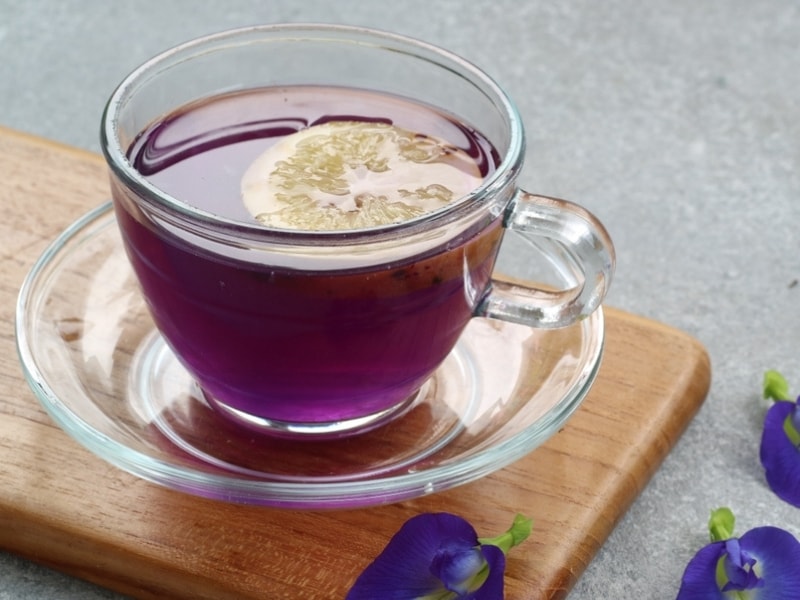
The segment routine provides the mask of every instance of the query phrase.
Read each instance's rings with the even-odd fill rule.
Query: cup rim
[[[153,56],[128,73],[116,87],[107,101],[102,114],[100,131],[101,147],[108,166],[115,175],[147,203],[162,218],[174,223],[191,223],[206,230],[223,232],[227,239],[231,234],[265,242],[292,245],[344,245],[368,243],[416,234],[462,218],[494,199],[515,180],[524,158],[525,136],[520,115],[514,103],[501,86],[482,69],[454,52],[413,37],[378,29],[358,26],[321,23],[282,23],[257,25],[228,29],[194,38],[171,47]],[[301,230],[270,228],[258,223],[250,223],[216,214],[197,208],[170,195],[153,184],[136,170],[126,155],[116,130],[119,112],[125,103],[128,92],[160,65],[200,49],[238,38],[260,38],[291,39],[300,36],[318,36],[309,39],[325,39],[318,37],[325,32],[335,36],[330,41],[355,43],[357,35],[383,45],[387,49],[398,51],[435,62],[422,54],[440,58],[439,65],[451,69],[457,66],[461,75],[480,82],[482,91],[491,91],[490,99],[502,109],[509,127],[509,142],[495,170],[475,189],[457,201],[441,208],[401,222],[367,228],[344,230]]]

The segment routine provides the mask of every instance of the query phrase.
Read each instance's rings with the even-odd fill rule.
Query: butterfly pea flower
[[[676,600],[796,600],[800,591],[800,542],[790,533],[780,528],[769,526],[758,527],[750,530],[738,538],[733,537],[735,519],[729,508],[720,508],[712,512],[709,522],[711,542],[697,553],[688,564],[683,575],[681,586]]]
[[[510,549],[525,540],[531,532],[532,521],[521,515],[516,516],[512,525],[506,532],[494,538],[479,538],[471,524],[461,517],[448,513],[424,513],[409,519],[391,539],[382,552],[359,576],[347,596],[347,600],[497,600],[503,598],[506,555]]]
[[[800,508],[800,397],[792,401],[789,391],[789,386],[785,378],[775,370],[765,372],[763,398],[774,400],[765,417],[760,448],[760,458],[768,485],[779,498]]]

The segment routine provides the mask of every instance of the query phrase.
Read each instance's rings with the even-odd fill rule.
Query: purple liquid
[[[479,291],[487,287],[501,236],[499,220],[456,247],[440,248],[421,256],[366,269],[311,272],[251,264],[201,251],[153,226],[129,199],[130,194],[114,180],[112,187],[117,215],[130,258],[155,321],[170,346],[208,394],[218,402],[251,415],[283,422],[323,423],[357,418],[387,409],[411,396],[447,356],[471,317],[474,306],[465,293],[465,278]],[[378,120],[444,138],[472,153],[486,174],[496,165],[490,145],[476,133],[433,110],[392,97],[341,89],[302,88],[258,91],[227,96],[177,112],[141,134],[129,151],[135,167],[163,190],[201,209],[235,219],[253,221],[240,200],[239,179],[251,161],[278,138],[308,125],[329,120]]]

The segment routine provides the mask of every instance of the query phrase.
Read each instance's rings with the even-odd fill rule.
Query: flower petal
[[[504,576],[506,557],[501,548],[491,545],[482,545],[481,550],[482,554],[488,565],[488,574],[487,578],[480,587],[480,588],[464,596],[462,600],[495,600],[504,598]]]
[[[721,591],[716,579],[717,565],[721,557],[725,554],[726,548],[724,540],[705,545],[690,561],[684,572],[681,585],[676,600],[729,600],[728,596]]]
[[[754,570],[759,574],[759,587],[749,589],[747,597],[756,600],[797,600],[800,584],[800,543],[791,533],[776,527],[766,526],[752,529],[739,538],[738,547],[741,551],[741,556],[731,556],[732,560],[744,563],[755,559]],[[700,550],[688,564],[684,573],[681,586],[676,600],[728,600],[731,596],[720,590],[716,575],[717,566],[720,560],[732,547],[729,540],[711,543]],[[742,555],[746,561],[739,561]],[[733,553],[738,555],[739,549]]]
[[[722,591],[736,590],[741,591],[763,587],[764,583],[758,576],[754,567],[757,560],[752,554],[742,547],[739,539],[732,538],[725,541],[725,556],[722,562],[723,569],[728,581],[722,586]]]
[[[760,448],[760,457],[765,473],[768,484],[774,493],[783,500],[795,506],[800,507],[800,452],[787,435],[784,429],[784,423],[790,418],[796,406],[794,402],[780,401],[774,403],[767,412],[765,419]]]
[[[790,422],[793,429],[793,434],[800,434],[800,397],[799,397],[792,411],[790,418]],[[792,441],[797,447],[797,435]]]
[[[463,518],[447,513],[426,513],[410,518],[393,537],[381,553],[361,574],[347,595],[347,600],[373,600],[377,598],[388,600],[408,600],[425,596],[444,588],[441,581],[430,570],[433,559],[444,540],[462,540],[466,546],[478,546],[477,534],[472,526]]]
[[[790,533],[780,528],[769,526],[765,526],[752,529],[740,537],[740,544],[743,550],[756,559],[756,569],[764,583],[763,588],[752,590],[752,599],[757,600],[797,600],[800,587],[800,542]]]
[[[484,567],[486,562],[480,548],[468,545],[461,539],[444,541],[433,558],[429,570],[440,579],[446,589],[461,594],[466,593],[475,581],[476,576]]]

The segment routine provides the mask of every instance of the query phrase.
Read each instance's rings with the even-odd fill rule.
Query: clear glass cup
[[[101,130],[102,146],[110,171],[113,202],[125,248],[155,322],[166,342],[199,384],[209,405],[236,422],[278,436],[317,438],[344,436],[369,430],[405,414],[473,317],[487,317],[543,328],[567,326],[597,310],[606,294],[614,271],[614,247],[602,224],[584,209],[567,201],[533,195],[516,186],[526,148],[521,120],[511,100],[489,76],[456,55],[417,40],[357,27],[291,24],[254,27],[215,34],[168,50],[132,72],[113,93],[104,112]],[[314,85],[322,105],[328,89],[365,90],[433,109],[454,122],[481,133],[494,150],[496,164],[476,189],[435,211],[396,224],[343,231],[299,231],[266,227],[258,222],[205,207],[190,193],[173,196],[161,189],[131,159],[130,150],[148,127],[183,107],[218,96],[262,88],[295,89]],[[554,263],[570,282],[564,290],[494,279],[491,275],[505,229],[517,230],[532,241],[531,260]],[[213,136],[267,116],[232,110],[216,128],[199,134]],[[210,171],[189,175],[198,179],[216,176]]]

